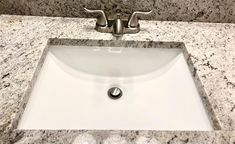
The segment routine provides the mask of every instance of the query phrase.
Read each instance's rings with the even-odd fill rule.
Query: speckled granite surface
[[[192,21],[215,22],[230,22],[235,23],[235,0],[65,0],[26,0],[0,0],[0,13],[7,14],[35,15],[46,16],[55,16],[78,17],[87,17],[87,14],[83,10],[83,5],[90,8],[99,8],[104,10],[110,15],[114,14],[117,8],[121,8],[125,17],[135,10],[146,10],[151,8],[154,1],[155,1],[154,12],[150,17],[145,17],[145,19],[157,20],[161,20],[166,21],[166,20],[175,21]]]
[[[58,143],[71,144],[85,144],[83,143],[92,144],[101,144],[99,143],[106,144],[145,144],[233,144],[235,135],[231,131],[217,132],[168,132],[146,131],[97,131],[92,131],[29,131],[25,132],[25,136],[17,141],[16,144],[23,144],[28,143],[32,144],[37,143],[53,143],[60,144]]]
[[[212,117],[213,123],[216,131],[208,132],[198,132],[194,131],[190,132],[168,132],[148,131],[150,134],[143,134],[144,138],[138,133],[145,133],[142,131],[86,131],[81,130],[75,131],[24,131],[16,130],[17,124],[25,106],[32,86],[43,62],[43,60],[46,55],[48,43],[60,43],[62,38],[63,43],[70,42],[70,38],[75,43],[80,40],[86,42],[90,40],[96,41],[102,45],[103,40],[110,40],[115,41],[115,38],[110,34],[99,33],[94,30],[95,20],[91,19],[59,18],[20,16],[13,16],[1,15],[0,18],[0,113],[0,143],[12,143],[16,142],[21,143],[80,143],[88,139],[89,143],[110,143],[114,143],[118,141],[124,143],[139,143],[135,141],[142,143],[170,143],[168,144],[179,143],[211,143],[222,144],[230,143],[234,144],[235,116],[235,24],[219,24],[175,22],[141,21],[141,32],[133,35],[125,35],[118,40],[135,42],[144,41],[148,41],[151,45],[151,41],[160,42],[176,42],[184,43],[187,60],[191,67],[193,73],[194,79],[200,83],[199,87],[203,102],[207,107]]]

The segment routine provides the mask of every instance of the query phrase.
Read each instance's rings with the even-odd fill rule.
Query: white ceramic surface
[[[134,130],[213,130],[201,100],[182,52],[182,50],[178,49],[144,48],[93,47],[82,46],[51,46],[43,66],[34,87],[24,113],[17,128],[20,129],[111,129]],[[107,95],[107,90],[113,86],[117,86],[121,88],[123,92],[123,96],[117,100],[110,99]]]

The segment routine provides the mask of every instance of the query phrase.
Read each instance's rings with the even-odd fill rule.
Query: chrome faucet
[[[108,18],[106,14],[103,10],[94,10],[86,8],[84,8],[87,12],[94,13],[98,13],[98,15],[95,28],[98,31],[104,33],[112,33],[116,36],[121,36],[121,35],[129,33],[130,34],[138,33],[140,30],[139,19],[139,15],[149,15],[154,10],[146,11],[147,12],[140,11],[136,11],[132,13],[128,19],[129,20],[122,20],[121,17],[121,11],[119,8],[116,12],[116,18],[112,20],[108,20]]]

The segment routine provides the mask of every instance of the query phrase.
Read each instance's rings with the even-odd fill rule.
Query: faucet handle
[[[89,9],[84,7],[84,10],[90,13],[98,13],[99,15],[98,14],[96,25],[103,27],[107,27],[108,26],[108,22],[107,17],[104,11],[102,10],[97,10]]]
[[[152,13],[153,11],[153,9],[149,11],[136,11],[132,13],[128,20],[128,27],[130,28],[134,28],[139,27],[139,17],[137,16],[142,15],[148,15]]]

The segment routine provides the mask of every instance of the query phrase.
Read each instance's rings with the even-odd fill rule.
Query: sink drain
[[[123,94],[121,89],[117,87],[113,87],[109,89],[107,95],[108,93],[108,96],[112,99],[119,99],[122,95]]]

